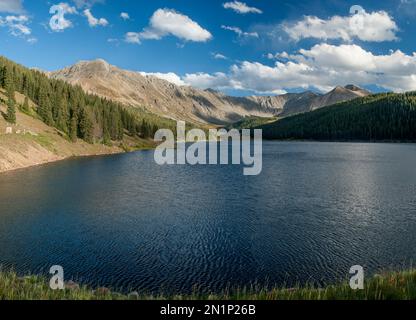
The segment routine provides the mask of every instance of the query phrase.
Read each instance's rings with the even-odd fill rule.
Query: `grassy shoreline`
[[[118,293],[105,288],[94,289],[69,282],[66,289],[54,291],[49,288],[47,279],[37,276],[19,277],[15,272],[0,272],[0,300],[416,300],[416,270],[398,272],[392,272],[374,276],[366,281],[364,290],[355,291],[350,288],[347,282],[322,288],[308,286],[288,289],[280,288],[269,290],[257,288],[233,290],[215,295],[201,295],[197,293],[187,296],[147,295],[134,292],[128,295]]]

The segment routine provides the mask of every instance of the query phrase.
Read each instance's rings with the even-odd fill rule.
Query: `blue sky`
[[[151,73],[179,84],[188,85],[204,88],[210,87],[236,94],[275,94],[303,90],[325,91],[336,85],[344,85],[351,82],[378,91],[403,91],[416,90],[416,58],[413,54],[415,50],[416,12],[416,0],[364,1],[301,1],[255,0],[240,1],[224,0],[145,0],[68,0],[64,1],[38,0],[0,0],[0,54],[25,65],[51,71],[73,64],[78,61],[102,58],[112,64],[125,69]],[[64,20],[56,20],[50,12],[54,6],[65,13]],[[363,10],[351,15],[350,8],[358,4]]]

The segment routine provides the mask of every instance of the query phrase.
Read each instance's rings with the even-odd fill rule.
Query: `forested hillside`
[[[119,141],[123,139],[124,133],[145,138],[152,137],[160,124],[166,124],[167,120],[152,115],[133,113],[122,105],[84,92],[81,87],[68,84],[61,80],[49,79],[44,73],[23,67],[3,57],[0,57],[0,86],[6,90],[7,101],[1,101],[8,106],[7,111],[3,116],[9,123],[15,123],[16,119],[15,112],[18,106],[24,112],[30,113],[28,99],[38,106],[35,111],[40,119],[48,125],[57,128],[68,136],[73,142],[78,138],[92,143],[97,141],[107,143],[111,141]],[[17,105],[14,91],[20,92],[28,98],[23,104]]]
[[[228,129],[237,129],[239,130],[244,129],[250,129],[258,127],[265,124],[271,123],[277,120],[277,117],[270,118],[254,117],[245,117],[245,118],[240,121],[239,121],[228,126]]]
[[[291,139],[332,140],[350,140],[379,141],[383,140],[392,141],[416,141],[416,92],[402,94],[386,93],[357,99],[347,102],[341,103],[305,114],[298,115],[280,120],[271,124],[260,126],[263,131],[264,138],[269,139]]]

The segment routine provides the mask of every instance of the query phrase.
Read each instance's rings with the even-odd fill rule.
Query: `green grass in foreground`
[[[347,283],[321,288],[306,287],[302,288],[282,289],[265,290],[256,288],[236,290],[218,295],[203,295],[195,294],[188,296],[157,296],[133,294],[128,296],[112,292],[105,288],[93,289],[86,287],[77,287],[60,291],[54,291],[50,289],[46,280],[38,276],[18,277],[14,272],[6,272],[0,273],[0,300],[125,300],[129,299],[148,300],[163,300],[167,299],[180,300],[416,300],[416,270],[397,273],[389,273],[375,276],[366,282],[366,290],[352,291]]]

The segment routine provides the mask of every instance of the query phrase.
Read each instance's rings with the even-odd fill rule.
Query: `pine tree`
[[[68,103],[66,100],[62,99],[58,99],[56,103],[58,104],[56,108],[56,112],[55,121],[56,127],[66,133],[68,133],[68,123],[70,119],[69,120],[68,109]]]
[[[5,67],[0,67],[0,87],[3,87],[4,89],[4,81]]]
[[[46,90],[45,86],[41,85],[39,89],[38,98],[38,112],[43,121],[48,125],[52,126],[54,124],[52,112],[52,109],[49,97],[47,93],[47,88]]]
[[[93,142],[93,138],[92,131],[93,125],[91,120],[88,114],[84,108],[82,108],[79,113],[79,128],[80,138],[86,141],[87,142],[91,143]]]
[[[158,127],[155,123],[152,127],[152,131],[151,138],[153,138],[158,130],[160,129]]]
[[[15,90],[14,86],[13,75],[9,70],[10,69],[6,67],[4,70],[4,74],[3,75],[4,79],[3,81],[3,85],[6,91],[6,94],[9,100],[10,98],[14,103],[15,101]]]
[[[27,96],[28,92],[28,82],[27,75],[23,75],[23,79],[22,80],[20,92],[25,95]]]
[[[107,129],[108,128],[104,128],[103,137],[103,144],[107,145],[111,145],[111,138],[109,133]]]
[[[141,136],[144,138],[149,138],[151,135],[151,130],[152,130],[147,121],[143,119],[142,121],[141,130]]]
[[[0,85],[7,91],[8,88],[10,87],[12,79],[11,78],[11,74],[8,66],[4,66],[2,69],[1,76],[1,81]]]
[[[130,135],[134,137],[135,136],[137,135],[137,130],[136,126],[133,121],[130,121],[129,127],[129,131]]]
[[[72,142],[76,142],[77,141],[78,125],[78,120],[75,112],[73,112],[71,118],[70,123],[70,127],[69,136]]]
[[[9,97],[7,105],[6,121],[10,122],[8,123],[16,124],[16,113],[15,102]]]

